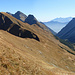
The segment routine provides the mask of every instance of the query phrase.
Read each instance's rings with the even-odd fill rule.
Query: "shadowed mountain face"
[[[7,13],[20,20],[23,22],[24,22],[27,17],[26,15],[19,11],[18,11],[14,14],[12,14],[8,12]]]
[[[0,14],[0,29],[2,29],[9,32],[10,33],[17,36],[24,38],[31,38],[35,39],[39,41],[39,39],[36,34],[33,33],[28,30],[21,28],[21,27],[20,23],[19,22],[15,20],[17,23],[19,23],[19,24],[17,24],[10,20],[10,18],[9,18],[3,14],[1,12]]]
[[[68,39],[70,42],[75,43],[75,18],[74,18],[61,30],[57,35],[58,37],[64,39]]]
[[[32,15],[28,15],[28,17],[26,18],[25,22],[31,25],[34,24],[38,23],[37,22],[36,18]]]

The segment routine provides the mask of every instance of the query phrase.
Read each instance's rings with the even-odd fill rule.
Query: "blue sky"
[[[20,11],[26,14],[26,15],[31,14],[33,14],[38,20],[43,21],[48,21],[58,17],[72,17],[70,16],[74,17],[75,15],[75,0],[0,0],[0,12],[8,12],[15,13],[16,11]]]

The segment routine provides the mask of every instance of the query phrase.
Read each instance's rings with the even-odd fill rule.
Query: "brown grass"
[[[40,38],[40,42],[36,41],[37,40],[27,38],[27,39],[22,38],[14,36],[7,32],[2,30],[0,30],[0,75],[7,75],[5,74],[10,75],[56,75],[54,74],[61,75],[66,75],[66,74],[70,75],[74,75],[75,69],[75,56],[71,54],[66,51],[65,50],[65,49],[60,48],[59,45],[63,46],[67,49],[72,50],[70,49],[66,46],[62,44],[57,40],[56,40],[52,34],[45,31],[40,28],[36,25],[31,25],[31,26],[25,23],[23,23],[20,21],[9,15],[5,13],[2,14],[4,14],[10,18],[10,19],[16,23],[17,23],[17,20],[21,25],[21,26],[25,28],[26,29],[28,29],[36,34]]]

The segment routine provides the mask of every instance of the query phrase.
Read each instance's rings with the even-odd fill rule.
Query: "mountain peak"
[[[18,11],[14,14],[24,14],[20,11]]]
[[[74,19],[75,21],[75,18],[71,19],[73,20]]]
[[[27,17],[25,14],[20,11],[18,11],[14,14],[9,13],[11,12],[5,12],[7,13],[20,20],[23,22],[24,22]]]
[[[14,15],[14,17],[22,21],[23,23],[27,17],[25,14],[20,11],[17,11]]]
[[[28,16],[25,21],[26,22],[31,25],[34,24],[38,23],[37,22],[37,19],[32,15],[31,14],[29,15]]]
[[[32,19],[35,18],[34,15],[29,14],[28,17],[31,17]]]

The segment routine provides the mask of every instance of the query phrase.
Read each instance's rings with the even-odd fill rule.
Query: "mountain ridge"
[[[68,22],[71,20],[72,20],[73,17],[68,17],[64,18],[60,17],[61,18],[56,18],[50,21],[55,21],[63,23]]]
[[[39,25],[41,26],[39,22],[38,21],[38,25],[36,24],[29,25],[28,23],[24,23],[21,21],[6,13],[2,12],[2,14],[0,14],[0,26],[1,28],[3,24],[3,28],[5,29],[5,25],[6,26],[6,30],[1,29],[0,30],[0,74],[4,75],[8,74],[17,75],[21,75],[25,74],[32,75],[47,75],[68,74],[73,75],[75,71],[74,67],[75,63],[74,64],[75,58],[75,57],[72,53],[73,51],[67,46],[59,42],[59,40],[55,39],[54,35],[50,32],[47,31],[41,27],[37,26]],[[11,34],[8,32],[12,29],[14,29],[13,27],[14,25],[11,26],[11,23],[15,23],[15,24],[23,29],[27,30],[27,31],[31,32],[34,38],[26,38],[22,38]],[[40,41],[38,41],[35,39],[33,39],[36,38],[37,35]],[[30,34],[26,32],[24,35]],[[14,32],[16,32],[16,28],[15,28]],[[42,26],[44,26],[43,23]],[[71,52],[68,52],[69,50]],[[66,51],[67,49],[68,51]]]
[[[27,16],[26,16],[24,22],[21,18],[20,20],[20,17],[18,17],[20,15],[16,13],[20,13],[21,15],[21,12],[25,17],[25,13],[24,15],[22,12],[18,11],[14,14],[12,14],[8,12],[7,13],[18,19],[23,22],[26,23],[31,24],[29,25],[36,24],[43,29],[49,32],[51,31],[55,36],[56,34],[53,30],[49,28],[44,24],[39,22],[34,16],[30,14]],[[15,16],[16,14],[17,16],[17,17]]]
[[[7,15],[11,17],[11,16],[6,13],[0,13],[0,26],[1,24],[0,29],[2,29],[9,32],[10,33],[16,36],[18,36],[24,38],[33,38],[38,40],[39,42],[39,39],[35,34],[30,31],[26,29],[24,29],[22,28],[20,23],[16,20],[15,21],[15,22],[7,17]],[[13,18],[12,17],[12,19],[13,19]],[[16,32],[15,33],[15,31],[16,31]],[[27,35],[27,33],[28,33],[28,34]]]
[[[24,22],[27,17],[28,16],[24,14],[20,11],[18,11],[14,14],[13,14],[9,12],[5,12],[7,13],[20,20],[23,22]]]
[[[71,22],[72,17],[69,17],[65,18],[56,18],[50,21],[46,22],[44,22],[44,24],[51,28],[53,30],[58,33],[61,29],[67,25],[70,20]],[[66,21],[65,22],[65,20],[66,20]]]

